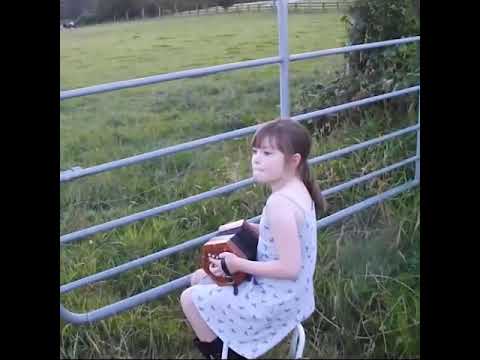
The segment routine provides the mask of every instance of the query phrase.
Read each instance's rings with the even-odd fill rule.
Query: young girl
[[[231,286],[218,287],[201,268],[193,274],[190,287],[180,295],[182,308],[197,337],[194,342],[206,358],[220,359],[224,341],[229,346],[228,359],[257,358],[275,346],[293,330],[297,323],[305,321],[315,309],[313,282],[317,250],[316,210],[325,211],[325,203],[317,186],[311,178],[307,161],[311,146],[311,139],[307,130],[300,124],[290,119],[277,119],[260,127],[253,138],[251,162],[254,180],[271,188],[271,193],[262,212],[260,224],[249,224],[259,235],[256,261],[249,261],[227,252],[220,254],[219,258],[224,258],[227,270],[232,274],[241,271],[252,275],[252,281],[245,281],[238,286],[238,295],[234,296]],[[216,275],[224,275],[220,260],[211,258],[210,270]]]

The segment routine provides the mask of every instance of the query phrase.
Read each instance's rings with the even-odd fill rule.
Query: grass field
[[[419,265],[419,190],[414,190],[318,233],[318,265],[315,282],[317,311],[305,324],[307,339],[305,357],[419,357],[420,288]],[[61,168],[86,167],[206,136],[263,122],[279,115],[278,66],[263,67],[68,100],[61,103]],[[174,71],[277,55],[276,19],[274,14],[258,13],[164,19],[87,27],[61,33],[61,90]],[[60,229],[63,234],[157,206],[250,177],[248,137],[216,144],[61,185]],[[200,202],[153,218],[63,247],[61,251],[61,280],[62,284],[109,268],[210,232],[227,221],[259,214],[268,194],[263,187],[254,186],[223,197]],[[175,294],[90,326],[75,326],[60,322],[61,358],[169,358],[195,358],[199,355],[191,344],[192,332],[184,319]],[[61,300],[68,309],[77,312],[89,311],[179,277],[195,269],[198,261],[198,250],[175,256],[123,274],[116,278],[62,295]],[[322,188],[327,188],[415,154],[415,135],[409,135],[315,167],[315,172]],[[407,117],[393,118],[375,109],[365,108],[360,123],[345,121],[329,132],[315,130],[312,157],[416,123],[416,113],[413,107]],[[339,13],[297,14],[289,16],[290,54],[344,45],[346,37]],[[293,113],[302,112],[302,85],[331,79],[343,63],[343,57],[335,56],[319,60],[291,64],[291,100]],[[401,183],[413,175],[410,167],[329,198],[332,212]],[[266,354],[265,358],[286,357],[287,341]],[[335,104],[317,104],[320,109]]]

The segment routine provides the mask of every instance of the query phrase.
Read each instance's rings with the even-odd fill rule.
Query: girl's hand
[[[227,268],[232,275],[240,270],[238,268],[238,263],[239,257],[232,253],[228,252],[224,252],[219,254],[219,260],[212,257],[209,258],[210,264],[209,269],[212,273],[214,275],[218,277],[225,277],[226,275],[222,269],[221,264],[221,258],[225,258],[225,264]]]

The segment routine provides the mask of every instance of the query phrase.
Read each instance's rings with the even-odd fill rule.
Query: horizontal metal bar
[[[389,46],[405,44],[420,41],[420,36],[415,36],[413,37],[409,37],[384,41],[368,43],[364,44],[353,45],[337,48],[328,49],[291,55],[289,58],[291,62],[296,61],[317,58],[319,57],[335,55],[345,53],[358,51]]]
[[[415,86],[400,90],[359,100],[352,102],[334,106],[325,109],[319,110],[304,114],[293,116],[291,117],[293,120],[300,121],[315,117],[329,114],[355,107],[365,105],[387,99],[420,91],[420,86]]]
[[[81,287],[116,276],[126,271],[131,270],[152,262],[157,261],[163,258],[178,252],[185,251],[202,245],[218,233],[218,231],[207,234],[200,237],[166,249],[160,251],[124,264],[109,269],[80,279],[61,286],[60,291],[61,294],[69,292]]]
[[[174,291],[188,286],[191,274],[189,274],[180,278],[133,296],[84,314],[73,313],[68,310],[60,303],[60,317],[67,322],[78,325],[83,324],[92,323],[126,311],[137,306],[153,301]]]
[[[397,169],[405,166],[411,163],[413,163],[419,158],[416,156],[414,156],[376,171],[367,174],[351,180],[333,187],[327,190],[321,192],[324,197],[330,196],[335,193],[337,193],[345,190],[361,183],[382,175]]]
[[[255,132],[260,125],[253,125],[253,126],[231,131],[225,133],[203,138],[177,145],[172,146],[122,159],[86,168],[71,171],[67,171],[60,173],[60,183],[74,180],[83,177],[92,175],[135,164],[173,154],[194,149],[203,146],[235,138],[239,138]]]
[[[183,251],[187,251],[193,249],[202,245],[217,234],[219,231],[215,231],[185,242],[137,259],[95,274],[80,279],[61,286],[60,289],[60,293],[66,293],[87,285],[110,278],[132,269],[140,267],[144,265]],[[260,215],[253,218],[246,220],[253,223],[260,221]]]
[[[87,228],[61,236],[60,243],[63,244],[102,232],[104,232],[142,220],[158,215],[164,212],[169,211],[188,205],[220,195],[223,195],[239,189],[253,184],[253,178],[250,178],[212,190],[195,195],[157,207],[120,218],[101,224]]]
[[[179,252],[193,249],[202,245],[216,235],[219,231],[215,231],[196,238],[154,253],[106,270],[80,279],[66,284],[60,287],[60,293],[66,293],[87,285],[113,277],[127,271],[161,259]],[[417,161],[417,157],[412,157],[368,174],[354,179],[333,187],[329,189],[322,191],[322,195],[326,197],[338,192],[343,191],[356,185],[401,167]],[[261,215],[246,220],[255,223],[259,222]]]
[[[199,139],[181,144],[172,146],[130,157],[86,168],[78,168],[60,173],[60,183],[65,182],[92,175],[135,164],[165,156],[193,149],[210,144],[235,138],[239,138],[253,133],[263,124],[260,124],[204,138]],[[334,113],[343,110],[403,95],[414,92],[419,91],[420,86],[416,86],[404,89],[343,104],[312,112],[291,117],[293,120],[301,122],[311,118]]]
[[[172,292],[188,286],[191,273],[180,278],[141,293],[131,297],[90,312],[82,314],[73,313],[67,310],[64,306],[60,304],[60,317],[66,321],[77,325],[88,323],[92,323],[123,312],[142,304],[155,300]],[[414,180],[367,199],[363,201],[317,221],[317,229],[323,228],[343,219],[348,216],[372,206],[398,194],[408,190],[415,186],[418,186],[419,181]]]
[[[309,164],[314,165],[320,162],[331,160],[341,157],[361,149],[384,142],[385,141],[413,132],[417,131],[419,125],[417,124],[388,134],[383,136],[379,137],[357,144],[352,145],[320,156],[314,158],[309,160]]]
[[[333,214],[321,219],[317,223],[317,228],[320,229],[330,225],[344,218],[374,205],[407,190],[419,185],[419,181],[413,180],[406,183],[391,189],[385,192],[367,199],[363,201],[341,210]]]
[[[203,200],[227,193],[252,185],[254,181],[252,177],[247,179],[212,190],[195,195],[154,208],[140,212],[87,228],[80,230],[61,236],[60,241],[61,245],[93,235],[97,233],[104,232],[142,220],[158,215],[164,212],[173,210],[183,206],[189,205]],[[309,160],[309,164],[313,165],[320,162],[338,158],[360,149],[380,143],[385,141],[417,130],[420,125],[416,125],[400,130],[391,133],[359,144],[352,145],[317,157]]]
[[[163,82],[181,79],[201,77],[221,72],[225,72],[234,70],[257,67],[279,63],[281,58],[279,56],[265,58],[225,64],[174,72],[134,79],[113,82],[97,85],[75,89],[63,91],[60,92],[60,100],[70,99],[71,98],[96,94],[101,93],[142,86],[155,84]]]
[[[64,100],[76,97],[86,96],[95,94],[148,85],[169,81],[187,78],[193,78],[205,76],[217,73],[262,66],[280,63],[280,56],[271,57],[206,67],[180,71],[146,77],[108,83],[75,89],[62,91],[60,93],[60,100]],[[349,46],[290,55],[289,57],[290,61],[296,61],[363,50],[388,46],[404,44],[421,40],[419,36],[411,37]]]

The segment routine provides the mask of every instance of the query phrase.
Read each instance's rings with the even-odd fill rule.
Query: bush
[[[303,113],[308,112],[328,104],[335,105],[389,92],[412,86],[418,83],[420,78],[419,57],[419,43],[414,43],[405,45],[388,47],[344,54],[347,60],[345,69],[337,73],[336,78],[329,83],[314,81],[302,86],[302,91],[296,106]],[[346,14],[342,18],[347,28],[349,45],[381,41],[410,36],[415,36],[419,34],[420,28],[418,13],[419,0],[356,0],[348,9]],[[378,108],[384,107],[382,111],[400,116],[417,103],[416,98],[402,96],[388,101],[384,104],[378,103],[372,106]],[[347,117],[354,120],[359,114],[356,108],[335,114],[336,121]]]

